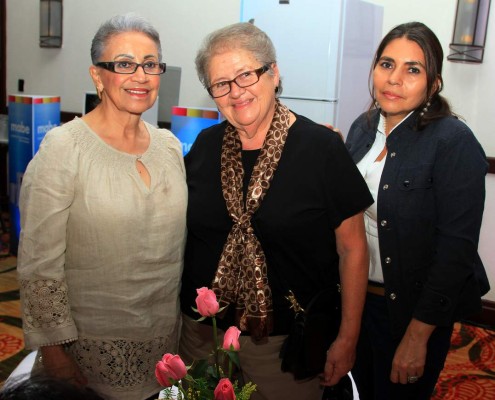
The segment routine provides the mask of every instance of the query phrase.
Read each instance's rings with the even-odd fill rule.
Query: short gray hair
[[[266,33],[251,23],[242,22],[230,25],[210,33],[205,39],[201,47],[198,51],[195,60],[197,73],[200,81],[206,87],[210,86],[208,71],[210,61],[213,56],[228,50],[239,49],[245,50],[249,52],[263,65],[276,63],[276,53],[275,48],[271,40]],[[274,73],[271,69],[268,73]]]
[[[148,36],[157,46],[159,61],[162,61],[162,56],[161,45],[158,31],[144,18],[133,13],[129,13],[122,15],[117,15],[104,22],[99,28],[92,41],[91,50],[91,55],[92,63],[95,64],[100,61],[100,59],[110,38],[118,34],[128,32],[139,32]]]

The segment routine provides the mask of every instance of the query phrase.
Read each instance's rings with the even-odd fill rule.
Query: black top
[[[303,306],[318,289],[330,284],[338,272],[338,260],[334,231],[343,221],[369,206],[373,200],[364,181],[348,153],[341,139],[336,133],[301,116],[297,116],[297,120],[290,129],[280,162],[268,191],[259,208],[253,217],[252,225],[267,257],[269,283],[272,289],[274,308],[274,334],[287,334],[294,314],[284,296],[290,288]],[[181,302],[183,312],[196,319],[200,316],[190,309],[195,306],[196,288],[211,286],[223,247],[232,225],[221,190],[220,173],[221,146],[226,124],[224,123],[202,130],[185,159],[189,197],[187,216],[188,234],[182,283]],[[242,151],[244,169],[250,174],[259,151]],[[230,313],[222,321],[218,321],[220,327],[226,328],[233,324]]]
[[[488,165],[482,148],[471,131],[464,123],[453,117],[445,117],[432,122],[420,131],[414,129],[419,112],[415,112],[393,130],[387,138],[387,155],[379,186],[377,201],[378,232],[381,262],[383,270],[386,295],[393,333],[397,338],[402,336],[412,317],[431,325],[446,326],[481,309],[480,297],[489,290],[488,279],[477,250],[485,197],[485,177]],[[380,113],[375,109],[370,118],[364,113],[352,124],[346,143],[355,162],[359,162],[371,147],[375,139]]]

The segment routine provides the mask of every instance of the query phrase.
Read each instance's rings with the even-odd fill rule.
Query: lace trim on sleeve
[[[175,352],[177,345],[177,331],[168,336],[156,338],[148,341],[118,340],[99,340],[88,338],[80,338],[66,349],[71,353],[86,377],[92,381],[112,387],[116,391],[125,391],[132,390],[144,384],[155,380],[154,371],[156,364],[166,352]]]
[[[20,280],[21,292],[23,295],[24,331],[28,333],[46,329],[57,328],[73,325],[68,298],[68,289],[66,283],[62,281],[45,279],[36,281],[24,280]],[[75,339],[67,339],[59,341],[59,343],[65,343]]]

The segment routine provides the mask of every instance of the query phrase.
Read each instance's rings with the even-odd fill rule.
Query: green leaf
[[[209,365],[206,371],[207,375],[212,378],[218,381],[219,378],[217,374],[216,369],[214,366]]]
[[[239,368],[240,368],[240,364],[239,355],[237,351],[225,351],[225,352],[231,361]],[[231,348],[233,348],[232,345]]]
[[[188,372],[193,378],[197,378],[204,377],[209,366],[208,360],[206,359],[200,359],[202,360],[194,361],[191,367]]]
[[[224,306],[219,308],[218,312],[216,313],[218,314],[220,313],[230,305],[228,304]]]

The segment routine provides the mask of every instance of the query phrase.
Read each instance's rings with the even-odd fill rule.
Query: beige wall
[[[113,15],[128,12],[135,12],[147,18],[156,27],[160,34],[165,62],[169,65],[182,67],[180,103],[186,106],[214,106],[198,81],[194,68],[194,55],[203,37],[212,30],[239,20],[240,12],[240,0],[234,0],[64,0],[63,45],[61,49],[53,49],[39,48],[39,0],[7,0],[7,93],[16,93],[18,79],[25,79],[25,94],[52,94],[61,95],[61,107],[63,111],[82,112],[83,93],[94,90],[87,70],[91,63],[90,56],[90,45],[92,37],[101,23]]]

